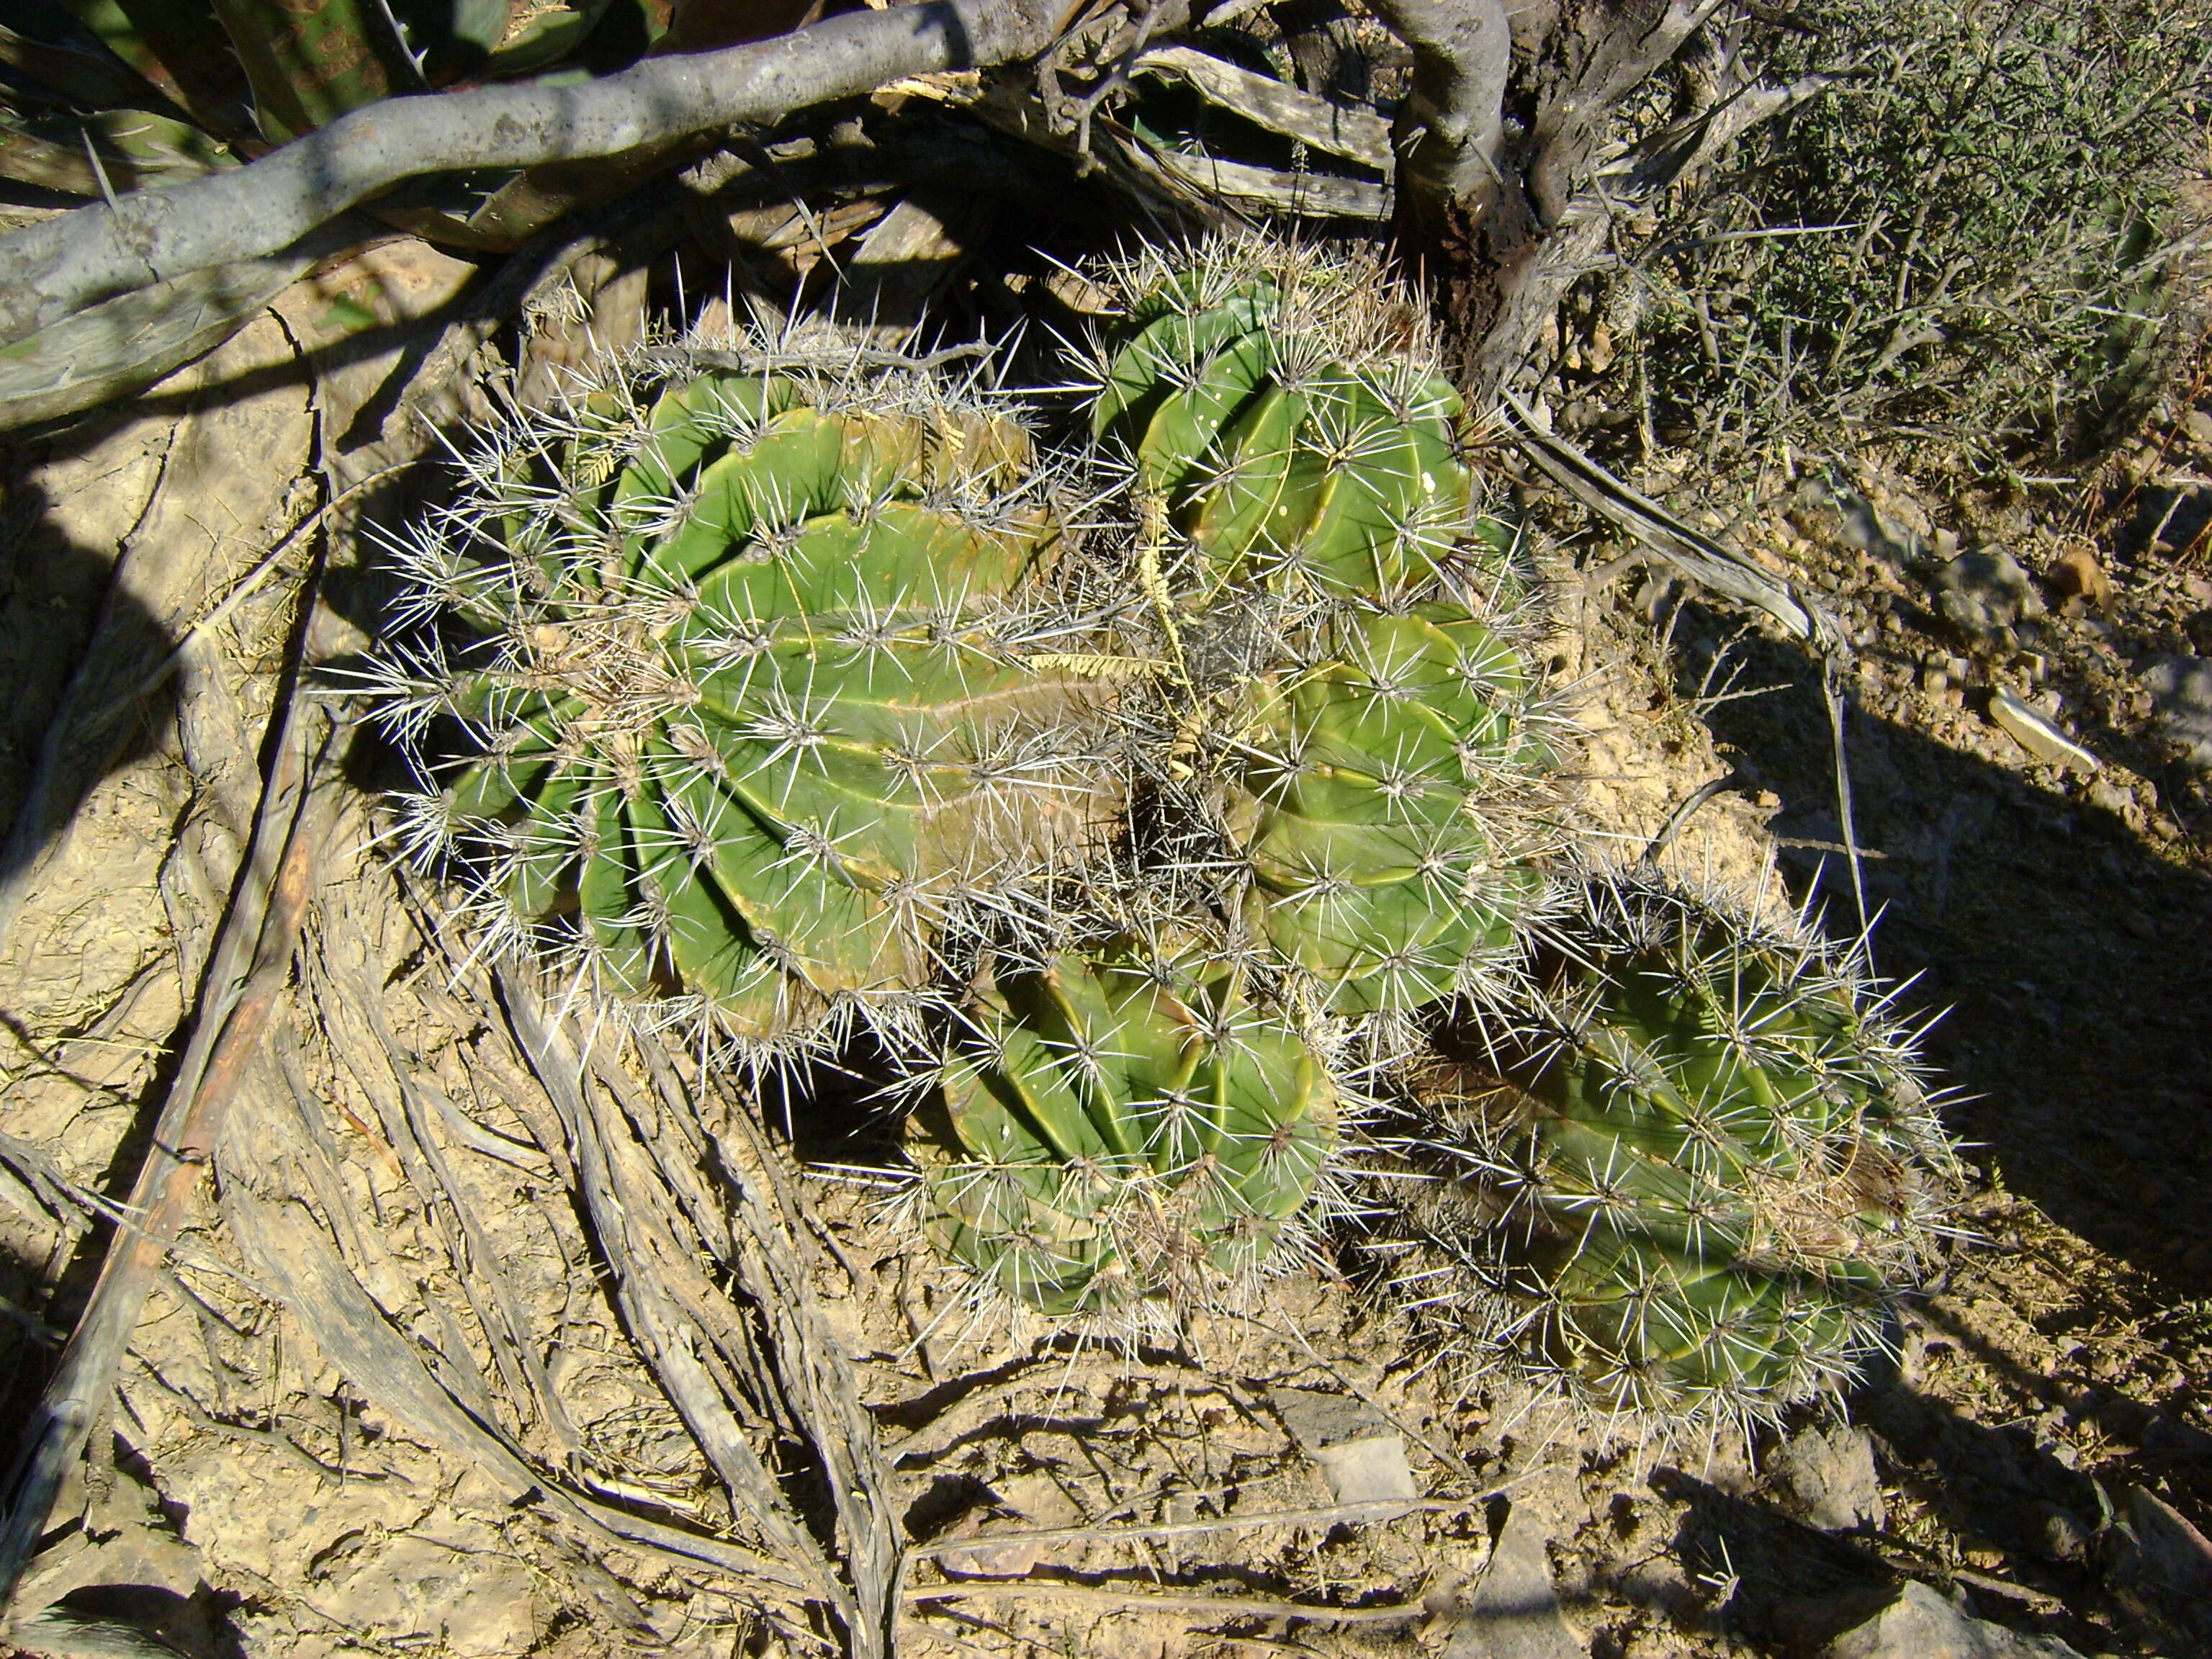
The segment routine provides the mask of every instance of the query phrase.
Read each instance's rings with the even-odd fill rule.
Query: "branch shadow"
[[[0,842],[0,882],[24,872],[70,823],[101,777],[155,753],[175,708],[180,676],[143,696],[136,689],[166,658],[175,643],[160,620],[117,580],[115,550],[81,545],[59,529],[46,489],[30,477],[31,459],[21,447],[9,446],[0,471],[6,504],[0,518],[0,678],[9,692],[0,715],[0,822],[9,826]]]

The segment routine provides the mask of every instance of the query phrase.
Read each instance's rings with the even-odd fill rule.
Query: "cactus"
[[[516,416],[468,460],[463,498],[402,547],[416,621],[450,610],[476,637],[449,652],[440,635],[392,652],[385,678],[386,720],[416,739],[440,714],[457,715],[475,750],[416,803],[412,834],[422,851],[459,853],[494,945],[552,945],[595,991],[635,1001],[684,995],[740,1036],[804,1034],[826,1008],[890,1011],[926,996],[964,921],[1042,914],[1041,884],[1085,830],[1089,744],[1067,726],[1088,694],[1030,664],[1038,639],[1058,633],[1039,579],[1060,536],[1018,421],[922,375],[875,374],[789,355],[793,368],[677,374],[647,402],[636,395],[651,368],[603,362],[561,411]]]
[[[1888,1020],[1856,963],[1806,933],[1774,930],[1647,873],[1585,880],[1576,912],[1560,925],[1544,988],[1509,1031],[1487,1030],[1462,1064],[1437,1063],[1413,1086],[1414,1160],[1435,1182],[1413,1204],[1419,1237],[1398,1267],[1399,1289],[1446,1326],[1515,1333],[1525,1355],[1601,1406],[1693,1425],[1759,1416],[1847,1377],[1878,1344],[1887,1310],[1924,1270],[1959,1165],[1922,1089],[1911,1040]]]
[[[1165,823],[1212,826],[1173,849],[1176,859],[1231,872],[1255,927],[1343,1016],[1419,1007],[1479,982],[1504,961],[1540,883],[1523,867],[1550,835],[1541,807],[1555,764],[1543,702],[1522,655],[1524,581],[1509,528],[1477,508],[1471,473],[1459,455],[1464,413],[1405,300],[1371,261],[1250,238],[1203,243],[1176,266],[1152,252],[1108,274],[1126,297],[1122,334],[1097,356],[1091,415],[1097,441],[1127,460],[1138,522],[1136,586],[1151,588],[1160,638],[1146,649],[1179,671],[1123,705],[1132,769],[1166,800]]]
[[[1154,1297],[1178,1307],[1264,1270],[1291,1243],[1334,1147],[1339,1093],[1328,1063],[1288,1021],[1254,1006],[1241,969],[1125,939],[1095,952],[1059,956],[1040,969],[1002,972],[937,1073],[944,1115],[924,1160],[933,1236],[987,1288],[1048,1316],[1127,1316]]]
[[[1339,658],[1258,683],[1217,751],[1230,838],[1248,867],[1261,930],[1283,957],[1324,986],[1329,1008],[1341,1015],[1418,1007],[1462,990],[1469,973],[1506,959],[1542,882],[1522,862],[1532,830],[1525,796],[1548,758],[1528,729],[1529,677],[1515,649],[1460,606],[1437,602],[1402,616],[1365,614],[1347,618]]]
[[[1465,408],[1423,337],[1416,308],[1370,259],[1252,238],[1215,240],[1188,253],[1187,264],[1151,250],[1110,276],[1128,299],[1128,330],[1094,364],[1093,436],[1130,462],[1143,509],[1189,539],[1202,589],[1256,578],[1287,590],[1376,604],[1419,589],[1474,538],[1494,554],[1510,550],[1510,530],[1474,510],[1473,477],[1459,455]]]

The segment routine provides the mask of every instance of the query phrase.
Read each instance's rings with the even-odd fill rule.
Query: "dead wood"
[[[295,702],[284,697],[274,719],[276,758],[203,986],[196,1028],[156,1124],[126,1212],[136,1219],[121,1226],[58,1369],[25,1430],[9,1487],[6,1521],[0,1531],[0,1607],[4,1607],[47,1519],[67,1470],[82,1455],[94,1419],[104,1408],[137,1318],[201,1178],[220,1145],[227,1115],[287,978],[312,884],[329,778],[306,750],[305,724],[294,721]]]
[[[229,263],[270,257],[349,208],[417,174],[611,155],[693,132],[773,118],[908,76],[1002,63],[1031,55],[1049,45],[1066,9],[1064,0],[928,0],[921,5],[841,15],[766,43],[650,58],[628,71],[578,86],[502,85],[444,95],[392,99],[356,111],[244,167],[92,205],[0,238],[0,341],[13,343],[111,297]]]

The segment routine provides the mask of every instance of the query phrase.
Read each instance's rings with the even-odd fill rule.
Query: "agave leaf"
[[[563,8],[539,13],[498,44],[477,71],[480,78],[489,80],[515,77],[546,70],[575,53],[596,29],[607,11],[610,0],[572,0]]]
[[[253,138],[250,82],[210,0],[68,0],[70,11],[114,54],[207,132],[230,142]]]
[[[214,5],[251,82],[259,131],[271,143],[295,138],[354,109],[399,93],[422,89],[422,76],[387,12],[374,0],[214,0]]]
[[[33,78],[81,109],[134,107],[171,112],[172,103],[121,58],[97,34],[51,0],[17,0],[9,8],[7,22],[0,25],[0,62]]]
[[[138,390],[221,343],[312,265],[319,254],[296,252],[276,258],[215,267],[108,301],[0,349],[0,431],[82,411]]]

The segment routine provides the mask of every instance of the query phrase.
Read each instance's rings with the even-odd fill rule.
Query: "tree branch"
[[[1498,160],[1504,136],[1504,103],[1510,69],[1511,33],[1504,0],[1376,0],[1376,11],[1414,53],[1412,93],[1400,112],[1396,136],[1402,184],[1459,198],[1493,191],[1500,177]]]
[[[712,128],[765,119],[915,75],[996,64],[1036,54],[1054,40],[1068,0],[926,0],[926,3],[845,15],[763,44],[649,59],[621,74],[578,86],[493,86],[464,93],[390,99],[358,110],[243,168],[88,206],[0,238],[0,343],[15,342],[102,300],[214,266],[274,254],[338,213],[417,174],[607,155]]]

